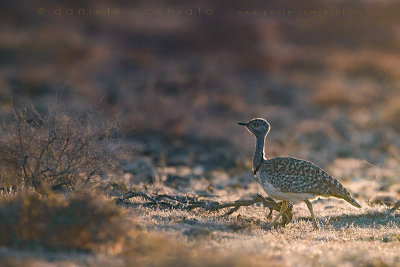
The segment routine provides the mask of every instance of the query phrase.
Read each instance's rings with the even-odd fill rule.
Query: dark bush
[[[85,251],[98,250],[114,250],[124,240],[128,224],[124,221],[120,210],[113,205],[99,199],[93,197],[88,193],[81,193],[73,193],[66,198],[56,195],[49,198],[41,196],[36,193],[18,193],[15,197],[0,199],[0,245],[4,246],[27,249],[36,248],[43,248],[57,250],[81,250]]]

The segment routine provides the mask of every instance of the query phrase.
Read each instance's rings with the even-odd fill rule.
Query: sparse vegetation
[[[3,125],[0,137],[0,161],[2,170],[0,183],[2,187],[21,186],[39,188],[41,184],[48,184],[54,189],[60,189],[65,188],[74,189],[78,186],[87,185],[94,176],[106,170],[110,171],[118,163],[118,159],[125,153],[118,139],[118,124],[100,120],[92,113],[78,114],[64,110],[60,107],[53,106],[43,113],[36,110],[33,106],[15,109]]]
[[[400,6],[397,1],[359,1],[348,3],[325,0],[313,1],[237,1],[152,1],[77,1],[67,4],[62,1],[25,0],[1,5],[0,59],[0,265],[9,266],[266,266],[398,266],[400,245],[399,182],[400,164],[400,45],[398,21]],[[258,194],[266,196],[251,174],[254,140],[235,123],[253,117],[266,117],[273,126],[266,144],[266,157],[291,156],[312,161],[340,180],[364,207],[358,211],[343,201],[317,198],[313,204],[320,226],[320,231],[313,231],[306,204],[294,204],[291,219],[284,228],[270,229],[269,211],[260,203],[247,202]],[[315,15],[308,9],[338,11],[343,8],[361,10],[363,14]],[[213,16],[184,14],[186,8],[196,10],[197,6],[213,9]],[[59,6],[63,11],[85,9],[86,15],[53,14]],[[119,15],[94,14],[108,8],[121,10]],[[146,9],[165,11],[162,16],[143,14]],[[127,150],[119,137],[120,133],[134,150]],[[189,201],[206,208],[187,209]],[[246,9],[257,9],[258,15],[245,14]],[[289,10],[302,13],[287,15],[276,13]],[[175,8],[176,14],[168,15],[168,7]],[[139,16],[131,13],[137,8],[143,12]],[[101,113],[89,111],[92,106]]]

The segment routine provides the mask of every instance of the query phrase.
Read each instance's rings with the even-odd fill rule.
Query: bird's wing
[[[279,188],[284,192],[305,193],[309,193],[322,196],[333,196],[342,198],[349,195],[349,192],[341,185],[342,184],[319,167],[310,162],[293,158],[283,157],[277,157],[263,162],[262,166],[260,166],[260,174],[262,178],[266,179],[275,187]]]

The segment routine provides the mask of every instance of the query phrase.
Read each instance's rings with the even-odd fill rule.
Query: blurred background
[[[5,266],[83,266],[259,266],[266,262],[280,266],[314,265],[319,266],[389,266],[399,262],[399,216],[394,214],[400,198],[400,0],[268,0],[220,0],[150,1],[114,0],[1,0],[0,5],[0,262]],[[243,208],[232,216],[207,210],[187,208],[195,200],[204,203],[224,203],[266,194],[253,177],[251,160],[255,144],[254,137],[237,124],[260,116],[270,121],[271,129],[266,142],[266,157],[290,156],[311,161],[322,167],[345,185],[364,208],[356,211],[343,201],[315,199],[314,206],[322,231],[310,232],[309,211],[304,203],[293,208],[293,222],[283,231],[270,231],[266,210],[262,205]]]
[[[135,155],[150,157],[153,163],[159,166],[175,166],[179,165],[200,166],[205,169],[233,169],[241,162],[248,164],[254,148],[254,138],[235,123],[257,117],[264,117],[273,125],[266,144],[268,157],[279,155],[293,156],[313,161],[319,165],[337,170],[345,163],[345,169],[368,162],[374,165],[385,166],[389,172],[381,174],[397,179],[395,173],[400,151],[400,27],[398,17],[400,6],[398,1],[242,1],[85,1],[3,1],[0,5],[0,103],[3,116],[14,105],[21,103],[32,103],[44,109],[50,103],[58,102],[75,110],[93,108],[101,110],[106,117],[120,116],[124,133],[134,144]]]

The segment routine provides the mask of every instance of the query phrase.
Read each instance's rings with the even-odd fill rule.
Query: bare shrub
[[[79,185],[86,184],[96,175],[115,166],[122,154],[126,151],[119,141],[119,131],[118,122],[100,120],[95,112],[77,113],[65,110],[57,106],[53,106],[43,113],[37,111],[33,106],[15,109],[4,123],[0,140],[0,165],[2,170],[1,174],[3,186],[19,185],[32,186],[37,190],[42,182],[51,185],[55,189],[67,188],[74,189]]]
[[[0,245],[19,248],[34,248],[39,247],[58,250],[69,250],[69,249],[90,251],[88,250],[115,251],[124,239],[128,226],[122,215],[121,210],[103,200],[93,197],[88,193],[78,192],[80,193],[73,193],[66,198],[55,195],[51,198],[46,198],[41,196],[37,193],[18,193],[13,197],[0,200]]]

